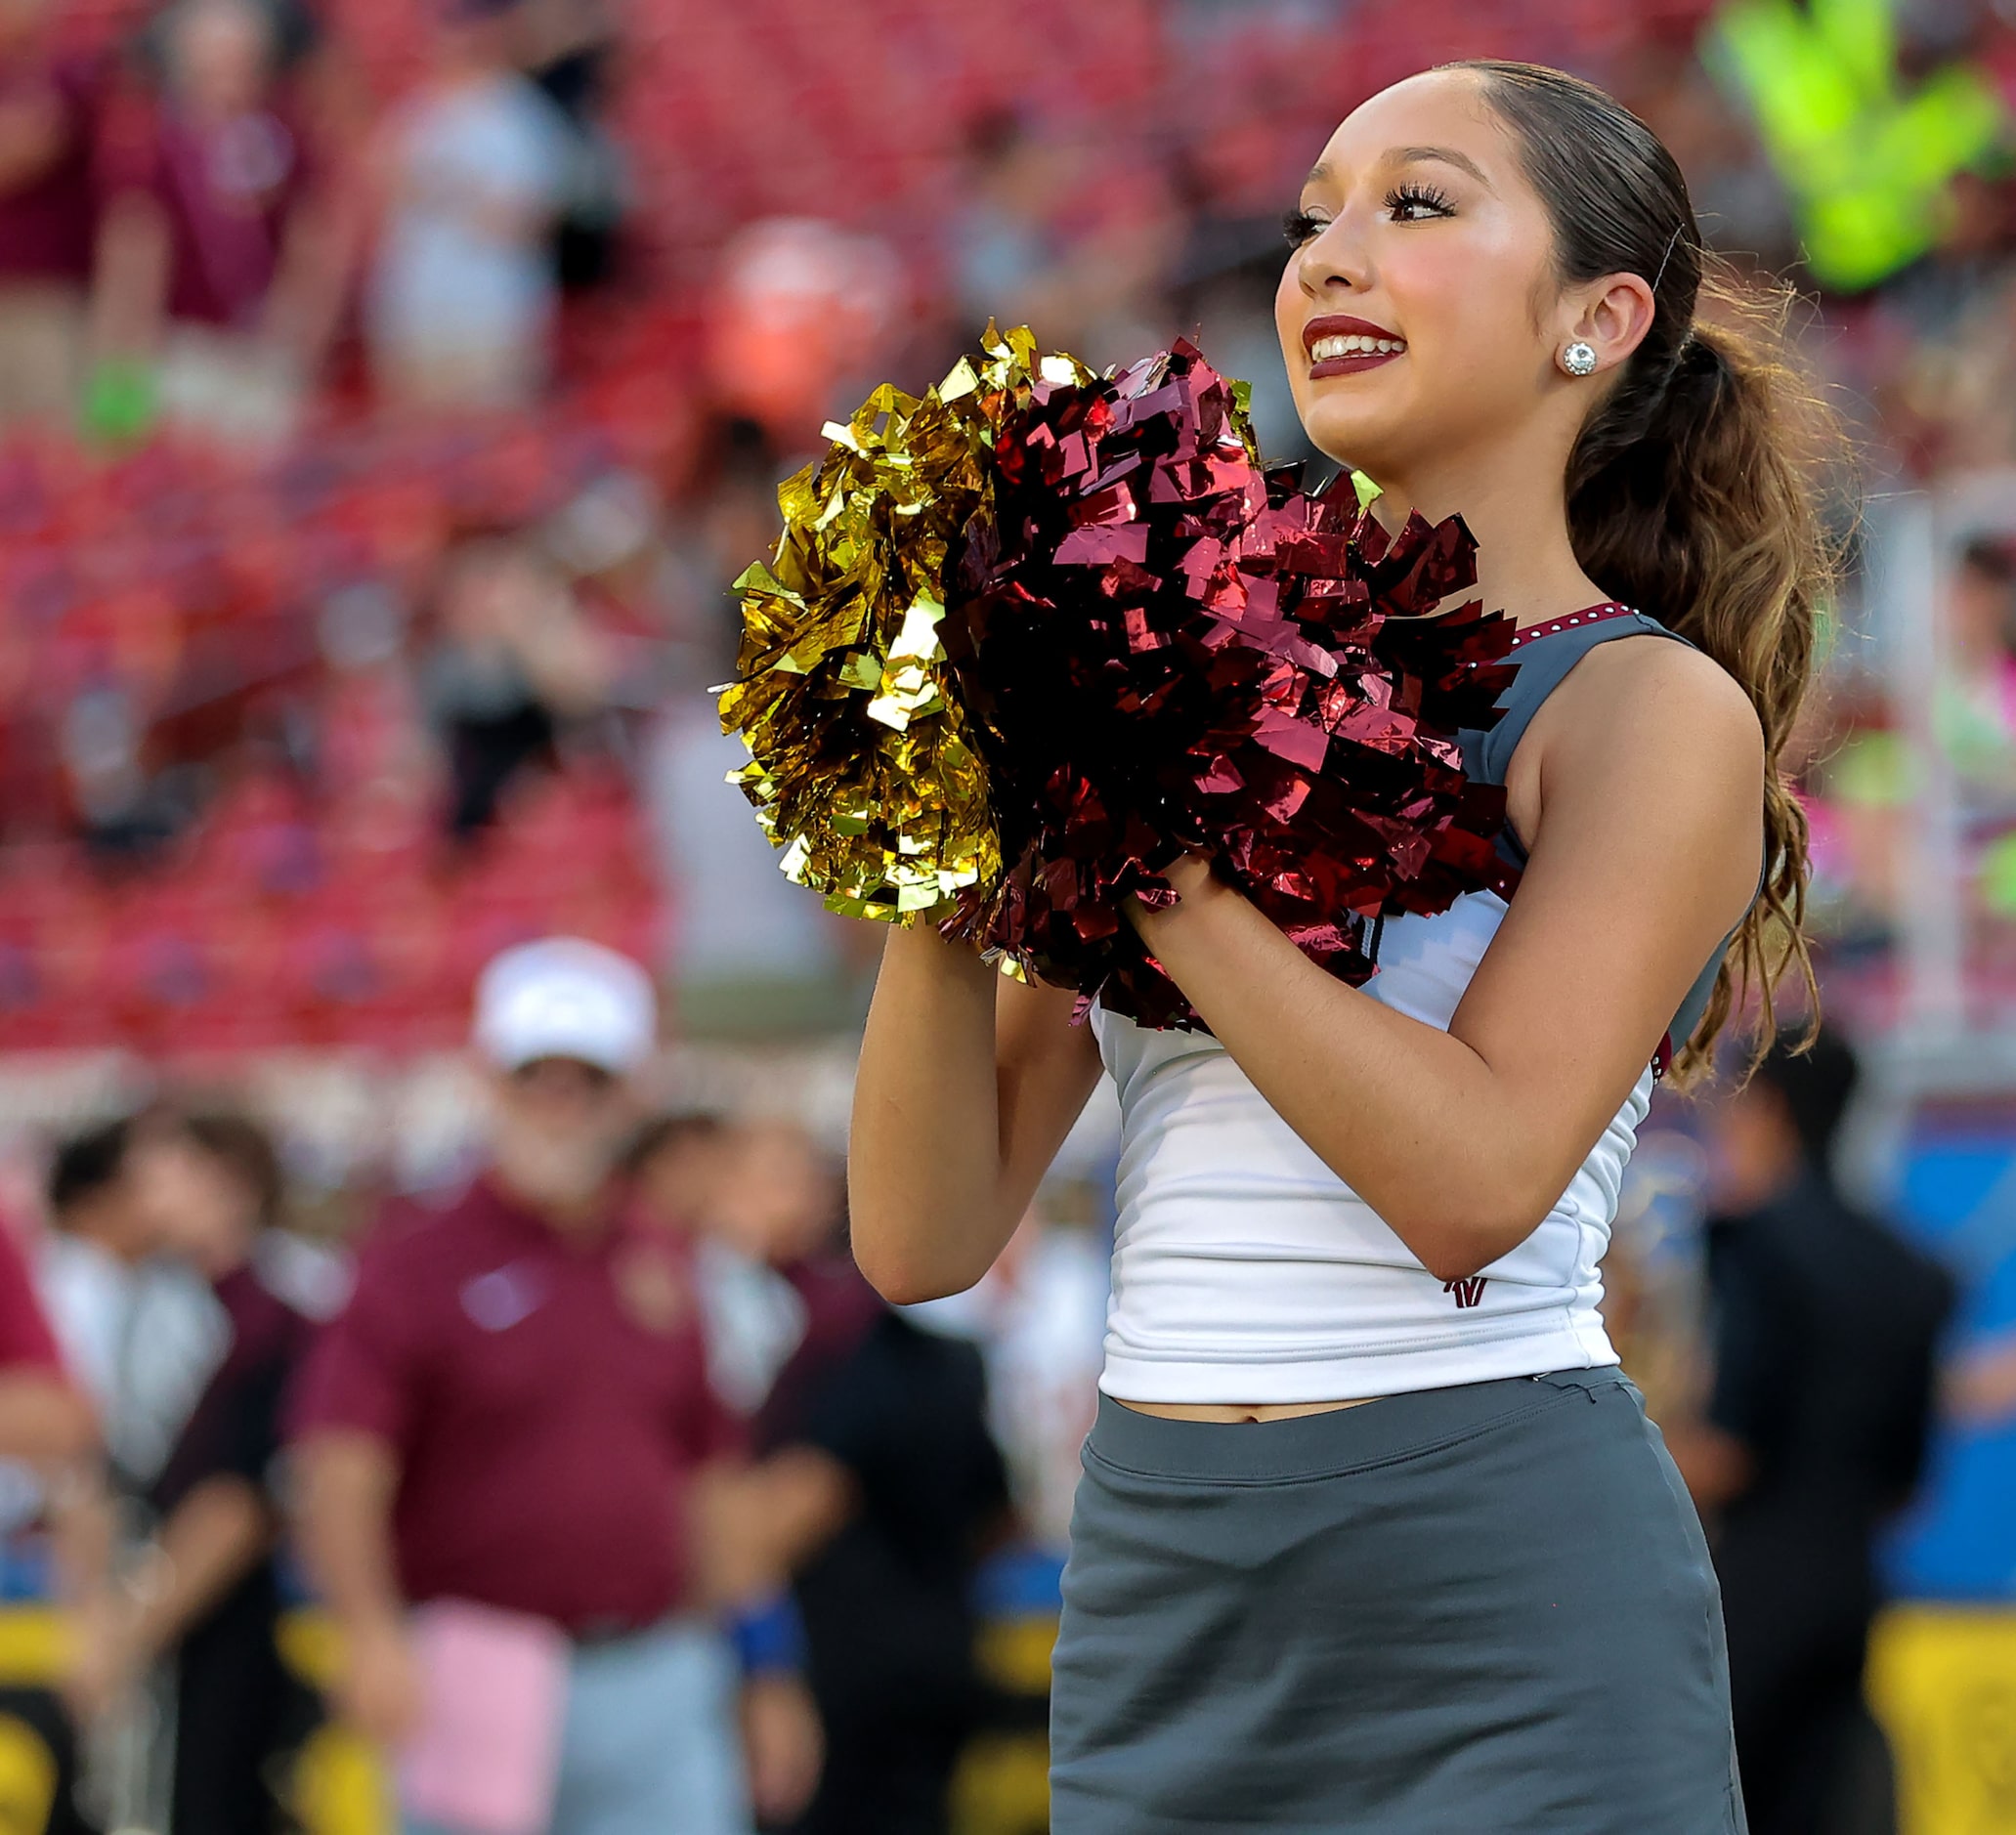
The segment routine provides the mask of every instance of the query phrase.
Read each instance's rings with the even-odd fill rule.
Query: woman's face
[[[1557,351],[1573,336],[1574,306],[1564,297],[1553,267],[1553,231],[1543,204],[1524,176],[1515,137],[1486,105],[1477,76],[1454,71],[1419,75],[1372,97],[1338,127],[1301,192],[1294,248],[1277,290],[1276,316],[1288,375],[1302,420],[1316,448],[1389,485],[1404,484],[1426,463],[1442,464],[1465,448],[1497,444],[1575,384],[1557,368]]]

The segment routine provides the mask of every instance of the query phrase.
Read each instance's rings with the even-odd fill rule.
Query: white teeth
[[[1406,349],[1404,340],[1383,338],[1359,334],[1326,336],[1315,340],[1309,349],[1312,361],[1321,362],[1353,355],[1397,353]]]

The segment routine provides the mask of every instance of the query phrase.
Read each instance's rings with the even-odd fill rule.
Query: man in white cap
[[[735,1662],[708,1609],[756,1596],[764,1580],[754,1536],[722,1532],[741,1431],[708,1386],[702,1313],[682,1244],[635,1216],[614,1170],[636,1117],[635,1079],[654,1053],[658,1014],[650,977],[633,961],[589,942],[556,937],[504,952],[479,980],[473,1040],[494,1094],[491,1164],[452,1207],[366,1245],[353,1301],[312,1354],[297,1406],[304,1553],[345,1638],[338,1709],[389,1750],[400,1754],[406,1835],[506,1828],[536,1835],[747,1835],[751,1811],[735,1717]],[[811,1735],[779,1734],[802,1690],[757,1682],[752,1757],[764,1809],[792,1811],[817,1774]]]

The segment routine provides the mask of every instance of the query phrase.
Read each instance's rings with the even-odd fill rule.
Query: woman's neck
[[[1569,615],[1602,601],[1605,595],[1578,564],[1567,532],[1565,485],[1532,482],[1560,476],[1561,467],[1543,462],[1532,469],[1507,463],[1501,456],[1486,467],[1444,470],[1431,476],[1386,483],[1372,508],[1384,528],[1395,532],[1415,509],[1433,523],[1459,513],[1478,543],[1478,585],[1460,598],[1480,598],[1487,611],[1508,611],[1522,627]]]

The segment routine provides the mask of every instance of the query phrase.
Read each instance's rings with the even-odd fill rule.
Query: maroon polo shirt
[[[96,69],[82,62],[30,55],[0,60],[0,107],[52,106],[63,122],[63,145],[50,164],[20,187],[0,193],[0,284],[55,281],[84,286],[91,275],[96,226],[96,198],[93,170],[99,115],[100,86]]]
[[[738,1445],[740,1430],[708,1384],[701,1311],[685,1246],[619,1206],[607,1229],[585,1243],[563,1237],[488,1181],[479,1181],[450,1212],[377,1235],[365,1249],[354,1298],[310,1354],[293,1424],[296,1438],[323,1430],[355,1430],[386,1439],[401,1463],[393,1527],[401,1581],[410,1601],[455,1598],[536,1615],[581,1635],[646,1626],[680,1605],[689,1586],[684,1498],[694,1467]]]
[[[299,130],[279,111],[255,111],[219,125],[199,126],[163,108],[154,123],[153,143],[139,178],[168,217],[172,253],[167,308],[170,318],[242,331],[255,330],[279,266],[289,217],[310,187],[311,176]]]
[[[62,1377],[65,1374],[60,1349],[37,1298],[25,1257],[12,1231],[0,1223],[0,1371],[30,1372]]]

